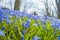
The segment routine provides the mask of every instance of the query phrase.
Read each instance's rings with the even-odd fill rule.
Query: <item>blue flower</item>
[[[0,13],[1,17],[4,17],[4,14],[1,13],[1,15]]]
[[[22,13],[23,15],[23,17],[27,17],[28,15],[28,13]]]
[[[30,25],[30,20],[27,20],[26,23],[28,25]]]
[[[2,30],[0,30],[0,36],[5,36],[5,33],[2,32]]]
[[[26,23],[23,23],[23,26],[27,28],[30,26],[30,20],[27,20]]]
[[[11,11],[8,10],[4,10],[4,14],[7,14]]]
[[[27,30],[23,30],[22,33],[24,35],[26,31]]]
[[[46,23],[46,19],[42,18],[40,19],[42,23],[43,22]]]
[[[49,17],[50,16],[46,16],[45,19],[47,20]]]
[[[10,17],[6,15],[4,18],[7,19]]]
[[[60,40],[60,36],[59,35],[58,40]]]
[[[0,13],[0,17],[2,14],[3,13]]]
[[[24,24],[22,25],[26,28],[30,27],[28,26],[30,25]]]
[[[0,14],[1,16],[0,17],[1,19],[4,18],[4,14]]]
[[[34,20],[38,20],[38,16],[36,15],[34,15],[33,18]]]
[[[0,9],[0,13],[3,13],[3,11],[4,10]]]
[[[6,27],[2,27],[2,30],[6,29],[4,28]]]
[[[30,14],[28,14],[28,18],[33,18],[34,15]]]
[[[24,36],[22,36],[22,40],[24,40]]]
[[[21,12],[20,15],[20,17],[24,17],[29,15],[28,14],[23,12]]]
[[[15,12],[13,10],[9,10],[9,14],[13,14]]]
[[[8,24],[12,22],[13,21],[8,19],[6,20],[7,22],[6,23]]]
[[[54,22],[53,21],[54,27],[55,28],[56,28],[60,29],[60,23]]]
[[[34,36],[32,40],[40,40],[40,38],[36,36]]]

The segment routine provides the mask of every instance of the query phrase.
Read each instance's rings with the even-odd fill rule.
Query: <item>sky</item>
[[[38,14],[44,16],[42,15],[46,14],[45,1],[46,0],[21,0],[21,4],[20,11],[31,13],[33,13],[33,11],[36,11]],[[0,2],[0,6],[6,7],[12,10],[14,10],[14,4],[15,0],[1,0]],[[55,0],[48,0],[49,11],[52,15],[52,11],[54,14],[55,17],[56,15],[57,9],[56,5]]]

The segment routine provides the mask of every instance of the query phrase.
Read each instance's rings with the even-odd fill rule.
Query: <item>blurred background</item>
[[[58,18],[60,19],[60,0],[0,0],[0,8],[3,7],[1,8],[6,8],[10,10],[18,10],[23,12],[32,13],[32,14],[35,13],[38,15],[44,16],[48,16]]]

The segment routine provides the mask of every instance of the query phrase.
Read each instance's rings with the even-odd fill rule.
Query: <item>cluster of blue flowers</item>
[[[0,22],[3,20],[7,20],[7,22],[11,22],[12,21],[8,19],[13,16],[19,17],[23,17],[27,16],[27,17],[32,19],[32,18],[36,20],[40,19],[43,23],[46,23],[46,19],[47,20],[51,21],[51,25],[56,28],[59,28],[60,30],[60,20],[56,18],[45,16],[47,17],[41,16],[39,16],[35,15],[22,12],[15,10],[16,11],[10,10],[0,9]],[[27,28],[30,26],[30,20],[27,20],[25,24],[24,22],[23,25],[26,29]],[[0,36],[5,36],[5,32],[4,34],[2,30],[4,30],[4,28],[3,26],[1,31],[0,29]],[[39,37],[35,36],[34,36],[32,40],[40,40]],[[24,35],[26,31],[27,30],[23,30],[22,33]],[[60,40],[60,35],[59,38]],[[23,37],[23,39],[24,39],[24,38]]]
[[[30,25],[30,21],[28,20],[27,19],[26,23],[23,24],[24,27],[28,28]]]

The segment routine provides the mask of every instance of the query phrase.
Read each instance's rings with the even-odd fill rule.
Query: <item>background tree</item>
[[[45,0],[45,2],[46,14],[48,16],[50,16],[50,14],[48,10],[49,10],[48,1],[49,0]]]
[[[60,0],[56,0],[57,8],[58,10],[57,15],[60,20]]]
[[[21,0],[15,0],[14,10],[20,10],[20,8]]]

